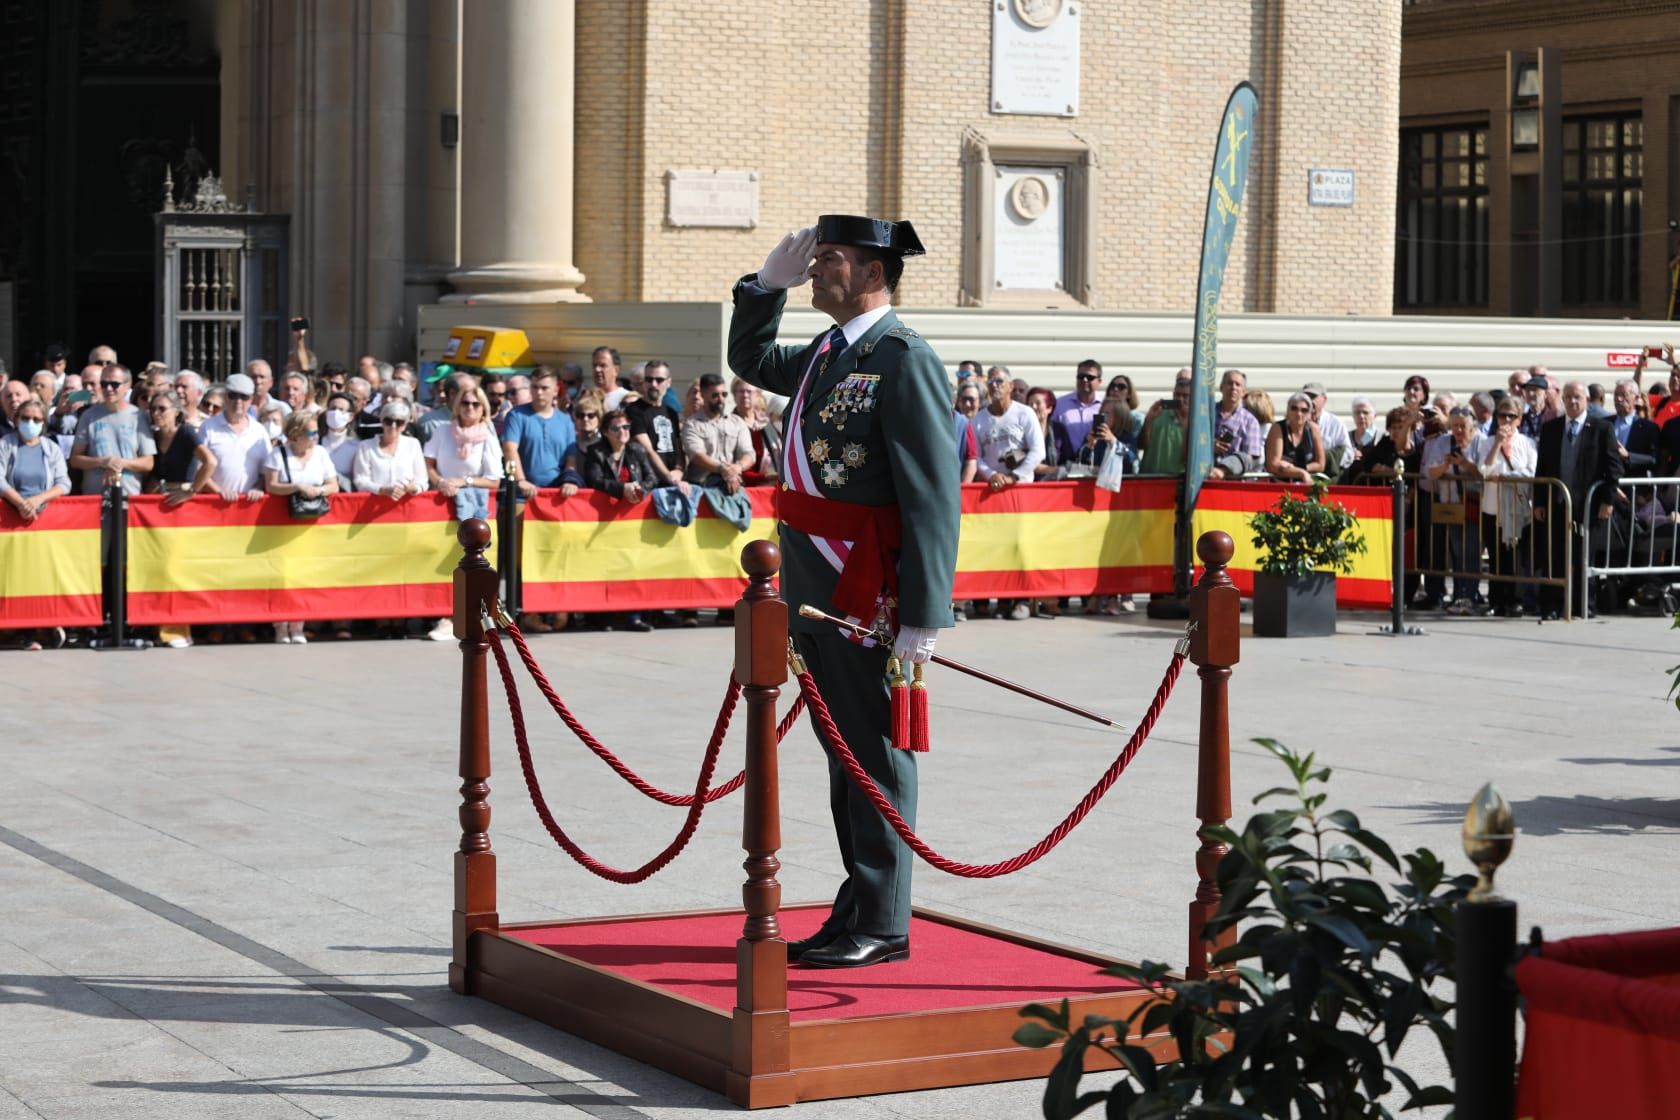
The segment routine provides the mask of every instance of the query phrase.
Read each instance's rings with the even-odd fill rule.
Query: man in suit
[[[1652,477],[1658,464],[1660,430],[1654,422],[1635,413],[1641,393],[1636,382],[1625,379],[1616,383],[1613,395],[1614,409],[1610,421],[1624,468],[1623,475],[1629,477]]]
[[[1608,521],[1617,492],[1613,485],[1625,473],[1619,447],[1609,421],[1591,419],[1587,414],[1587,390],[1583,381],[1568,381],[1562,392],[1563,414],[1542,424],[1538,444],[1537,477],[1559,479],[1569,494],[1572,516],[1578,524],[1590,527],[1597,521]],[[1571,529],[1554,487],[1535,487],[1535,522],[1549,526],[1551,545],[1549,574],[1561,574],[1565,535]],[[1563,603],[1562,588],[1545,587],[1542,594],[1547,618],[1558,618]],[[1575,543],[1572,564],[1577,585],[1584,579],[1586,539],[1578,535]],[[1592,510],[1585,507],[1593,483],[1603,483],[1594,494]]]
[[[944,366],[922,337],[900,323],[890,304],[906,257],[924,252],[910,223],[825,214],[814,227],[787,235],[759,269],[736,284],[729,342],[729,365],[738,376],[766,390],[793,398],[785,415],[783,486],[779,496],[782,578],[795,644],[821,690],[849,747],[906,820],[914,825],[917,787],[914,754],[892,746],[887,664],[889,655],[919,664],[931,656],[938,630],[954,624],[951,606],[960,507],[959,470]],[[852,967],[908,958],[912,855],[830,755],[830,804],[846,878],[818,932],[788,946],[789,957],[817,967]],[[803,347],[774,344],[788,288],[812,281],[812,304],[837,325]],[[807,603],[894,635],[892,649],[850,641],[830,625],[799,617],[798,606]]]

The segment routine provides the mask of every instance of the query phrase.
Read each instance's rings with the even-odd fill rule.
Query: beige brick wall
[[[1226,310],[1387,313],[1390,309],[1400,30],[1398,4],[1283,5],[1257,1],[1083,3],[1080,115],[1070,120],[991,114],[989,0],[764,0],[754,5],[718,5],[700,0],[578,0],[576,262],[588,278],[584,291],[597,300],[715,300],[783,234],[825,212],[897,212],[914,220],[930,253],[908,266],[900,298],[907,305],[951,305],[958,299],[964,230],[962,136],[967,127],[988,134],[1076,137],[1099,152],[1095,292],[1101,309],[1170,310],[1192,302],[1214,131],[1231,85],[1247,76],[1262,94],[1262,135],[1224,297]],[[760,227],[755,230],[679,229],[665,225],[667,169],[699,167],[760,171]],[[1351,211],[1306,207],[1305,170],[1313,165],[1356,169],[1360,199]],[[1281,38],[1283,59],[1274,75],[1267,45]],[[1282,7],[1286,22],[1277,36],[1266,22]]]

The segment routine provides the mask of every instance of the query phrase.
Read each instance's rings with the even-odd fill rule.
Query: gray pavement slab
[[[697,1116],[733,1108],[705,1090],[446,987],[455,819],[458,656],[452,644],[375,642],[211,647],[121,655],[0,653],[16,701],[0,710],[8,779],[0,788],[0,883],[12,919],[0,928],[0,1118],[175,1115],[390,1117],[577,1115],[620,1118]],[[1680,913],[1673,863],[1680,850],[1680,714],[1663,698],[1679,645],[1662,619],[1617,618],[1571,624],[1431,618],[1426,637],[1378,637],[1375,617],[1345,616],[1336,638],[1246,642],[1230,688],[1236,821],[1282,772],[1250,739],[1264,735],[1315,751],[1335,770],[1330,802],[1353,809],[1398,847],[1431,846],[1456,869],[1462,807],[1484,779],[1495,779],[1515,807],[1521,835],[1500,885],[1550,937],[1673,924]],[[1179,960],[1193,883],[1196,678],[1187,673],[1149,743],[1097,812],[1062,846],[1028,871],[995,881],[964,881],[917,869],[921,905],[1122,956]],[[929,675],[935,751],[923,758],[919,831],[940,852],[975,863],[999,859],[1036,842],[1107,767],[1123,737],[942,670]],[[656,785],[689,789],[730,667],[730,634],[705,628],[644,634],[557,634],[533,642],[552,679],[590,728]],[[741,884],[738,800],[713,806],[690,848],[663,875],[632,889],[590,878],[554,847],[529,805],[500,702],[493,707],[492,839],[499,854],[499,912],[509,921],[735,905]],[[1141,619],[970,621],[947,635],[941,650],[1133,723],[1158,684],[1176,629]],[[528,684],[523,691],[543,786],[562,823],[607,862],[638,865],[666,843],[682,814],[639,797],[575,743]],[[825,899],[838,883],[820,753],[803,723],[782,746],[783,885],[788,902]],[[1041,1085],[1022,1082],[797,1106],[800,1116],[845,1118],[1037,1115]],[[739,723],[720,771],[739,767]],[[1438,1061],[1422,1052],[1419,1073],[1441,1077]]]

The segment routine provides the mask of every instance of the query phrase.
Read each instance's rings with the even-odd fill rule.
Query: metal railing
[[[1623,478],[1616,483],[1594,482],[1587,492],[1586,509],[1595,512],[1600,491],[1609,484],[1619,491],[1616,500],[1605,503],[1611,514],[1602,520],[1593,515],[1578,528],[1586,560],[1579,595],[1581,614],[1587,614],[1590,588],[1595,579],[1633,577],[1680,576],[1680,522],[1675,511],[1680,508],[1680,477],[1656,478]]]
[[[1558,478],[1510,476],[1487,480],[1448,478],[1431,479],[1421,473],[1405,473],[1405,524],[1413,528],[1413,553],[1405,571],[1426,580],[1488,582],[1491,593],[1496,585],[1512,587],[1513,596],[1522,588],[1560,587],[1564,621],[1574,618],[1577,529],[1569,490]],[[1519,534],[1507,545],[1497,501],[1489,498],[1507,486],[1519,488],[1519,506],[1530,512]],[[1549,509],[1548,520],[1532,519],[1532,509],[1543,505]],[[1549,518],[1560,515],[1566,532],[1553,532]],[[1405,578],[1396,565],[1396,581]]]

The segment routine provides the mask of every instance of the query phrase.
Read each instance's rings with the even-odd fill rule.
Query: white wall
[[[1331,391],[1332,408],[1345,414],[1354,395],[1369,395],[1381,410],[1398,402],[1405,377],[1421,372],[1435,390],[1448,389],[1464,400],[1470,392],[1504,386],[1510,370],[1540,362],[1555,375],[1601,381],[1607,389],[1626,372],[1606,367],[1606,352],[1680,340],[1680,323],[1642,321],[1385,316],[1316,317],[1268,314],[1232,314],[1221,319],[1219,363],[1245,369],[1251,387],[1268,390],[1277,403],[1308,380],[1322,380]],[[1186,314],[900,308],[901,319],[925,336],[951,369],[964,358],[1009,366],[1012,373],[1061,392],[1072,388],[1075,365],[1087,356],[1098,359],[1107,374],[1128,372],[1144,395],[1167,393],[1175,371],[1191,361],[1191,318]],[[679,383],[708,370],[724,372],[729,304],[677,303],[470,307],[439,305],[421,308],[421,358],[435,361],[450,325],[523,325],[542,359],[586,362],[593,346],[607,344],[622,350],[626,365],[658,355],[672,362]],[[784,343],[808,341],[831,324],[795,295],[781,327]]]

